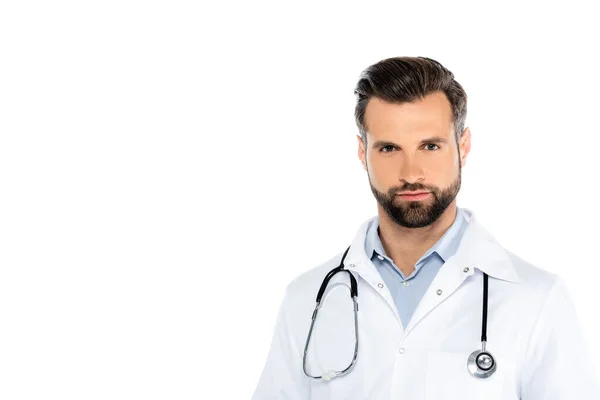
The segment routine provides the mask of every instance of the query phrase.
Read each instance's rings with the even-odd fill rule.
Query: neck
[[[439,218],[431,225],[421,228],[407,228],[399,225],[390,219],[383,209],[378,205],[379,225],[379,235],[386,254],[398,265],[412,265],[430,248],[437,242],[450,227],[453,223],[456,217],[457,213],[456,201],[453,201]]]

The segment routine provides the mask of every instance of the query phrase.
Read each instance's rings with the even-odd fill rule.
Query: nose
[[[415,182],[420,180],[424,180],[425,176],[425,172],[422,164],[418,162],[417,156],[413,155],[406,154],[403,161],[401,168],[400,174],[401,180],[409,182]]]

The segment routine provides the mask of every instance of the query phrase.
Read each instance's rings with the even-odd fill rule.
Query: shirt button
[[[409,286],[410,283],[408,281],[404,281],[401,283],[405,286]]]
[[[438,289],[436,293],[439,295],[443,294],[442,293],[442,290],[440,289]]]
[[[383,283],[378,283],[378,287],[381,288],[385,287],[384,286]]]
[[[469,271],[469,267],[465,267],[463,270],[465,273]]]
[[[384,259],[383,256],[379,255],[376,257],[380,260],[383,260]]]
[[[404,348],[401,348],[397,351],[401,354],[404,354],[405,350]]]

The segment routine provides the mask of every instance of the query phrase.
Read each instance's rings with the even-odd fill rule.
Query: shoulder
[[[288,313],[295,315],[310,315],[315,307],[317,294],[320,287],[327,273],[339,265],[343,252],[336,254],[327,260],[309,269],[292,279],[286,286],[284,294],[283,309]]]
[[[512,287],[516,288],[515,294],[520,294],[516,297],[521,304],[521,307],[538,315],[551,304],[555,306],[569,305],[571,300],[570,293],[568,288],[563,278],[559,275],[551,272],[520,257],[514,253],[506,250],[509,258],[522,283]]]
[[[339,252],[327,260],[313,267],[302,273],[289,282],[286,288],[286,290],[290,295],[295,296],[306,293],[308,291],[312,293],[316,296],[316,292],[321,284],[327,273],[339,265],[343,252]]]
[[[304,345],[303,341],[307,334],[315,304],[318,291],[327,273],[339,265],[343,252],[340,252],[322,263],[311,268],[297,276],[288,283],[285,289],[281,310],[286,319],[291,332],[293,332],[299,349]]]
[[[544,290],[550,290],[554,285],[560,279],[559,275],[553,273],[524,259],[511,251],[505,249],[509,259],[513,266],[513,267],[525,286],[531,289],[532,287]]]

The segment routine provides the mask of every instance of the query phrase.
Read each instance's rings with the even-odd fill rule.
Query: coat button
[[[384,286],[383,283],[378,283],[378,287],[381,288],[385,287]]]
[[[440,289],[438,289],[436,293],[439,295],[443,294],[442,293],[442,290]]]
[[[465,267],[463,270],[465,273],[469,271],[469,267]]]

